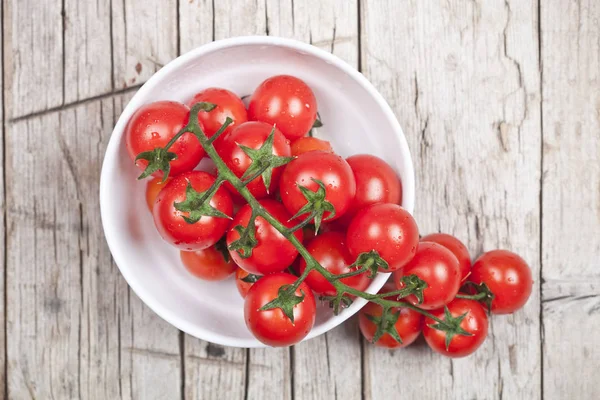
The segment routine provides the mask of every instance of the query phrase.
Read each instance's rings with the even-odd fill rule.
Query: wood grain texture
[[[0,263],[3,267],[0,276],[0,373],[0,395],[5,396],[6,392],[6,341],[5,318],[6,307],[5,300],[5,273],[6,269],[5,258],[5,241],[6,237],[5,226],[5,217],[6,209],[5,205],[4,180],[4,172],[6,168],[4,161],[4,143],[5,131],[4,108],[4,69],[3,56],[4,52],[3,41],[0,39],[0,165],[2,165],[2,173],[0,173]],[[3,7],[0,3],[0,26],[4,27],[3,20]],[[1,35],[4,31],[0,31]]]
[[[114,87],[119,89],[136,85],[142,83],[165,64],[177,56],[178,48],[177,0],[148,0],[144,1],[128,0],[112,0],[112,44],[114,69],[113,73]]]
[[[592,333],[600,331],[600,26],[600,3],[592,0],[579,0],[574,2],[544,1],[541,8],[543,100],[543,186],[542,283],[543,303],[544,397],[548,399],[577,398],[587,399],[600,398],[600,387],[597,381],[600,352],[600,340]]]
[[[7,131],[7,186],[8,260],[7,269],[9,306],[7,311],[8,355],[8,392],[11,398],[124,398],[164,399],[181,392],[181,363],[178,332],[148,309],[130,291],[114,265],[102,236],[97,192],[101,160],[112,128],[123,102],[109,98],[90,102],[9,125]]]
[[[5,50],[4,55],[5,99],[6,118],[10,119],[55,107],[63,104],[63,76],[64,72],[63,55],[63,24],[61,0],[50,0],[41,2],[34,0],[3,0],[4,10],[4,30],[2,38]]]
[[[80,200],[81,182],[77,173],[74,156],[66,144],[69,139],[73,140],[76,132],[68,127],[60,112],[9,125],[6,133],[7,241],[7,296],[10,300],[7,309],[8,363],[8,393],[11,398],[80,398],[80,359],[82,316],[82,245],[80,232],[84,230]]]
[[[522,255],[529,263],[535,276],[539,275],[540,120],[537,2],[501,1],[448,1],[441,5],[432,2],[410,1],[405,2],[366,0],[361,2],[362,54],[363,72],[383,94],[394,110],[403,128],[411,149],[416,173],[416,218],[422,233],[441,231],[452,233],[465,241],[474,256],[485,250],[508,248]],[[450,360],[431,353],[423,345],[394,353],[369,346],[365,348],[366,399],[379,399],[391,393],[427,399],[467,398],[540,398],[540,378],[539,291],[536,287],[525,309],[511,316],[493,318],[489,338],[479,351],[468,359]],[[392,372],[380,375],[381,370]]]
[[[111,10],[109,1],[99,1],[95,2],[74,0],[64,0],[64,52],[65,84],[64,103],[71,103],[110,92],[112,87]]]

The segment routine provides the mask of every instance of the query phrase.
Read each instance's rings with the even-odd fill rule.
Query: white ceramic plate
[[[163,67],[139,90],[124,110],[111,136],[102,167],[100,190],[101,215],[106,238],[115,261],[131,288],[156,313],[174,326],[191,335],[217,344],[239,347],[264,347],[246,328],[243,316],[243,301],[237,291],[232,278],[221,282],[205,282],[192,277],[180,263],[178,250],[164,242],[156,231],[145,203],[145,182],[136,182],[139,171],[130,160],[125,149],[123,131],[130,117],[141,105],[158,100],[186,101],[202,89],[213,86],[229,89],[241,96],[251,93],[265,79],[273,75],[288,74],[301,78],[314,90],[323,124],[317,135],[331,142],[335,151],[343,156],[368,152],[381,157],[393,166],[401,178],[403,187],[403,207],[412,212],[414,204],[414,174],[409,149],[401,128],[387,103],[365,77],[340,59],[318,48],[293,40],[270,37],[239,37],[207,44],[183,55]],[[326,305],[319,305],[315,326],[305,340],[320,335],[338,325],[355,313],[366,303],[360,298],[336,317]],[[385,283],[389,274],[378,274],[367,291],[374,293]]]

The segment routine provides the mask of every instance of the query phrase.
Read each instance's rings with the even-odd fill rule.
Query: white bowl
[[[330,141],[336,152],[343,156],[367,152],[381,157],[393,166],[401,178],[403,190],[402,206],[412,213],[414,202],[414,171],[408,146],[401,128],[388,104],[362,74],[332,54],[302,42],[274,37],[238,37],[207,44],[185,54],[169,63],[148,80],[128,104],[119,119],[110,139],[102,167],[100,190],[101,215],[106,239],[115,261],[131,288],[158,315],[179,329],[195,337],[222,345],[240,347],[265,347],[247,331],[243,316],[243,301],[237,291],[232,278],[221,282],[205,282],[192,277],[180,263],[179,251],[162,240],[157,232],[145,203],[145,182],[137,182],[136,177],[140,172],[132,163],[126,152],[123,134],[125,126],[133,113],[144,104],[159,100],[186,101],[201,89],[212,86],[228,88],[241,96],[249,94],[265,79],[273,75],[288,74],[301,78],[314,90],[323,126],[316,135]],[[319,335],[335,327],[355,313],[366,303],[359,299],[336,317],[326,305],[319,305],[315,326],[305,340]],[[378,274],[367,290],[373,294],[382,287],[390,274]]]

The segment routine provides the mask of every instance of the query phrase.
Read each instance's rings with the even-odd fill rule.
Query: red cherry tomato
[[[189,108],[183,104],[172,101],[159,101],[141,106],[133,115],[129,121],[125,130],[126,146],[130,157],[133,161],[140,153],[153,150],[159,147],[165,147],[170,140],[187,124],[189,117]],[[196,137],[191,133],[185,133],[170,147],[168,151],[176,154],[177,158],[170,162],[170,176],[174,176],[194,169],[205,154],[204,150]],[[142,171],[147,167],[147,160],[139,160],[135,163]],[[157,171],[151,175],[158,177],[163,177],[162,171]]]
[[[228,90],[220,88],[207,88],[196,94],[188,103],[190,108],[196,103],[201,102],[210,102],[218,106],[210,112],[203,111],[199,111],[198,118],[207,137],[212,137],[221,127],[224,124],[227,117],[231,118],[233,121],[214,143],[214,147],[218,148],[224,137],[235,127],[247,121],[247,111],[241,99],[234,93]]]
[[[303,281],[295,292],[295,296],[305,296],[302,301],[293,307],[294,322],[287,317],[281,309],[276,308],[263,311],[259,309],[276,298],[281,286],[293,284],[298,277],[285,273],[278,273],[265,276],[258,280],[249,291],[245,299],[244,314],[247,327],[257,339],[263,343],[274,347],[289,346],[299,342],[309,333],[315,323],[316,307],[315,298],[308,286]]]
[[[180,251],[180,257],[182,262],[188,271],[195,276],[204,280],[213,281],[219,281],[225,279],[235,272],[237,267],[227,253],[227,260],[223,253],[214,246],[202,250],[190,251]]]
[[[449,357],[464,357],[473,353],[484,341],[487,335],[488,329],[488,319],[485,311],[479,302],[472,300],[456,298],[446,306],[453,318],[456,318],[465,315],[459,326],[472,335],[470,336],[457,334],[452,337],[447,349],[446,346],[446,339],[447,333],[431,327],[439,322],[430,318],[426,318],[423,333],[425,339],[429,346],[435,351]],[[442,320],[446,320],[445,309],[431,310],[432,315]]]
[[[261,217],[257,217],[255,221],[255,237],[258,244],[254,248],[250,257],[244,258],[235,250],[230,250],[230,254],[238,266],[253,274],[264,275],[282,271],[292,264],[298,254],[297,249],[280,233],[268,222]],[[289,221],[291,216],[283,206],[274,200],[264,199],[259,202],[269,213],[288,228],[297,225],[298,221],[294,220]],[[239,210],[232,223],[231,228],[227,234],[227,243],[228,247],[241,236],[234,227],[239,226],[247,227],[252,211],[250,205],[245,205]],[[303,238],[303,233],[300,228],[294,234],[300,242]]]
[[[459,262],[459,267],[461,275],[461,281],[465,280],[469,274],[471,269],[471,259],[467,247],[457,238],[448,234],[440,233],[434,233],[421,238],[421,241],[434,242],[439,244],[451,251],[457,258]]]
[[[380,203],[385,203],[400,204],[402,200],[402,190],[401,183],[396,173],[389,164],[376,156],[364,154],[358,154],[350,157],[346,159],[352,170],[356,181],[356,195],[349,210],[344,216],[341,221],[347,226],[351,221],[353,216],[361,209],[369,205]]]
[[[236,175],[241,178],[253,161],[242,149],[240,145],[255,149],[261,148],[273,129],[273,126],[262,122],[247,122],[240,125],[229,134],[221,143],[219,150],[220,156],[226,164]],[[262,198],[276,191],[280,176],[284,167],[279,167],[272,170],[271,182],[268,193],[263,182],[263,178],[259,176],[246,186],[256,198]],[[284,157],[291,157],[289,141],[281,134],[278,129],[275,129],[273,144],[272,154]],[[227,181],[226,186],[232,193],[238,193]]]
[[[263,121],[271,125],[275,124],[290,141],[306,135],[313,125],[317,116],[317,104],[314,94],[308,85],[298,78],[287,75],[280,75],[269,78],[260,84],[251,97],[248,109],[248,116],[250,120]]]
[[[186,190],[189,183],[196,192],[204,192],[208,190],[215,180],[214,176],[202,171],[194,171],[174,177],[160,192],[154,205],[153,212],[154,221],[158,231],[164,240],[183,250],[202,250],[214,245],[223,235],[229,226],[231,221],[226,218],[203,216],[195,223],[187,223],[183,217],[190,217],[190,212],[177,210],[174,203],[181,203],[187,200]],[[233,214],[233,205],[230,194],[222,187],[216,191],[210,202],[210,206],[229,216]]]
[[[402,289],[405,286],[401,280],[403,276],[414,275],[426,282],[427,286],[423,291],[423,302],[419,304],[417,298],[413,295],[406,296],[405,300],[423,309],[430,310],[440,308],[452,301],[458,292],[460,285],[460,274],[458,261],[452,252],[446,248],[436,243],[426,242],[422,242],[418,244],[417,251],[411,261],[406,264],[402,270],[395,273],[394,278],[398,289]]]
[[[345,213],[356,193],[356,185],[352,171],[346,161],[338,155],[321,151],[312,151],[301,155],[286,165],[280,180],[280,194],[283,204],[293,216],[307,203],[307,199],[298,186],[302,186],[316,193],[320,186],[313,179],[321,181],[325,187],[325,200],[331,203],[335,210],[335,214],[329,221],[339,218]],[[330,212],[324,212],[324,221],[330,216]],[[298,218],[306,217],[306,213]]]
[[[377,346],[387,348],[401,348],[406,347],[413,343],[418,337],[423,327],[423,323],[424,319],[422,315],[412,309],[401,307],[392,310],[400,313],[397,321],[394,326],[399,335],[402,340],[402,344],[398,342],[386,332],[375,344]],[[382,316],[382,307],[377,304],[369,302],[359,311],[359,327],[363,336],[367,341],[372,342],[377,328],[375,324],[368,316],[377,318]],[[378,293],[390,292],[396,289],[393,283],[389,282]]]
[[[333,153],[333,150],[330,142],[320,139],[313,137],[302,137],[293,141],[291,146],[291,150],[292,156],[298,156],[301,154],[306,153],[312,151],[323,151]]]
[[[159,193],[162,189],[172,178],[168,178],[164,183],[161,177],[154,177],[147,183],[146,192],[146,201],[150,212],[152,212],[154,205],[156,199]]]
[[[261,276],[248,273],[248,272],[243,269],[238,267],[235,274],[236,280],[236,286],[242,298],[246,297],[248,292],[253,285],[261,278]]]
[[[418,228],[414,219],[408,211],[396,204],[377,204],[361,209],[353,219],[347,231],[347,245],[353,257],[357,257],[362,253],[374,250],[389,264],[389,269],[379,271],[390,272],[398,270],[408,263],[414,256],[417,248],[419,237]]]
[[[530,268],[524,260],[516,254],[505,250],[494,250],[485,253],[478,258],[473,265],[469,280],[475,283],[485,283],[494,295],[494,298],[491,305],[491,311],[495,314],[510,314],[524,306],[531,294],[533,282]]]
[[[306,247],[309,252],[317,261],[322,266],[330,272],[336,275],[348,273],[358,269],[361,267],[349,267],[355,260],[350,254],[345,245],[345,236],[343,233],[330,231],[317,235]],[[336,290],[333,285],[318,272],[313,270],[308,275],[305,281],[314,292],[320,295],[336,295]],[[339,280],[345,284],[358,290],[363,291],[369,286],[370,282],[366,272],[361,274]],[[306,268],[306,262],[301,258],[299,266],[299,273],[302,274]]]

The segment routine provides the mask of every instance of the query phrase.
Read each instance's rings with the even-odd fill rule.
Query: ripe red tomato
[[[408,308],[401,307],[392,309],[400,314],[394,326],[402,341],[401,344],[386,332],[374,345],[386,348],[401,348],[406,347],[413,343],[418,337],[423,327],[424,318],[421,314]],[[377,304],[369,302],[359,311],[359,327],[363,336],[367,341],[372,342],[377,328],[376,324],[369,317],[381,318],[382,312],[382,307]],[[381,289],[379,293],[389,292],[395,290],[393,283],[389,282]]]
[[[302,137],[298,139],[293,141],[291,146],[291,150],[292,156],[298,156],[301,154],[312,151],[324,151],[334,153],[330,142],[320,139],[313,137]]]
[[[464,281],[470,273],[471,267],[471,259],[467,247],[458,239],[452,235],[441,233],[434,233],[421,238],[421,241],[434,242],[439,244],[451,251],[457,258],[459,262],[459,266],[461,277],[461,281]]]
[[[385,203],[400,204],[402,200],[402,190],[401,183],[396,173],[389,164],[376,156],[364,154],[358,154],[350,157],[346,159],[352,170],[356,181],[356,194],[350,208],[340,222],[344,222],[347,226],[351,221],[353,216],[361,209],[369,205],[380,203]]]
[[[246,297],[244,307],[244,314],[247,327],[257,339],[263,343],[274,347],[289,346],[299,342],[308,334],[314,325],[316,312],[316,304],[314,296],[308,286],[303,281],[295,292],[295,296],[304,296],[303,300],[293,307],[293,322],[287,317],[281,309],[277,308],[261,311],[260,308],[275,299],[278,295],[280,287],[293,284],[298,277],[285,273],[278,273],[262,277],[256,282],[249,291]]]
[[[216,108],[209,112],[203,111],[199,111],[198,118],[207,137],[212,137],[221,127],[224,124],[227,117],[231,118],[233,121],[213,144],[216,148],[220,145],[225,135],[229,133],[235,127],[247,121],[247,111],[241,99],[234,93],[228,90],[220,88],[207,88],[196,94],[188,103],[190,107],[199,102],[207,102],[216,104]]]
[[[154,177],[147,183],[146,192],[146,201],[150,212],[152,212],[154,205],[156,199],[159,193],[162,189],[172,178],[168,178],[164,183],[161,177]]]
[[[133,115],[129,121],[125,130],[126,146],[130,157],[133,161],[140,153],[153,150],[158,147],[165,147],[170,140],[187,124],[189,117],[189,108],[183,104],[172,101],[158,101],[140,107]],[[177,154],[177,158],[170,162],[170,176],[174,176],[194,169],[205,154],[204,150],[196,137],[191,133],[184,133],[167,151]],[[141,170],[145,169],[149,162],[140,159],[135,163]],[[152,176],[163,177],[162,171],[156,171]]]
[[[283,203],[290,213],[295,215],[308,201],[298,186],[302,186],[316,193],[320,187],[314,179],[321,181],[325,187],[325,200],[331,203],[335,210],[335,214],[329,221],[339,218],[345,213],[356,193],[356,185],[352,171],[346,161],[338,155],[321,151],[312,151],[301,155],[286,165],[280,180],[280,195]],[[324,222],[331,213],[325,211],[323,218]],[[306,217],[305,213],[298,218]]]
[[[362,209],[353,219],[347,231],[347,245],[350,252],[356,258],[362,253],[374,250],[390,265],[388,270],[379,269],[383,272],[391,272],[400,269],[412,259],[416,251],[419,239],[419,234],[417,225],[410,213],[400,206],[395,204],[375,204]]]
[[[244,258],[235,250],[230,250],[230,254],[238,266],[253,274],[264,275],[282,271],[292,264],[298,253],[297,249],[280,233],[268,222],[261,217],[257,217],[255,221],[255,237],[258,244],[254,248],[250,257]],[[289,221],[291,216],[283,206],[275,200],[264,199],[259,202],[272,216],[289,228],[294,226],[299,222],[295,220]],[[246,228],[253,210],[249,205],[245,205],[239,210],[232,223],[231,228],[227,234],[227,243],[228,247],[235,241],[240,238],[239,232],[234,228],[239,225]],[[303,233],[300,228],[294,234],[298,240],[303,241]]]
[[[526,262],[518,255],[509,251],[503,250],[494,250],[485,253],[478,258],[473,265],[469,280],[477,284],[485,283],[494,296],[491,306],[492,313],[497,314],[510,314],[524,306],[531,294],[533,283],[531,271]]]
[[[423,291],[423,301],[420,305],[417,299],[413,294],[403,299],[423,309],[430,310],[442,307],[454,299],[460,287],[460,274],[458,261],[452,252],[446,248],[436,243],[428,242],[420,242],[418,246],[416,253],[410,262],[407,263],[401,271],[397,271],[394,275],[394,279],[398,289],[402,289],[404,285],[401,280],[403,276],[414,275],[426,282],[427,286]]]
[[[248,272],[243,269],[238,267],[235,274],[236,280],[236,286],[242,298],[246,297],[248,292],[257,280],[261,278],[261,276],[248,273]]]
[[[188,184],[196,192],[204,192],[208,190],[215,180],[214,176],[202,171],[193,171],[173,178],[160,192],[154,205],[153,212],[154,221],[158,231],[164,240],[183,250],[202,250],[214,245],[223,235],[229,226],[231,221],[227,218],[222,218],[210,216],[202,216],[196,223],[187,223],[184,218],[194,218],[193,212],[177,210],[175,202],[180,207],[190,200],[188,194]],[[233,205],[230,194],[221,186],[210,200],[210,206],[228,216],[233,214]]]
[[[306,247],[309,252],[316,260],[322,266],[330,272],[336,275],[348,273],[358,269],[361,267],[348,267],[356,260],[350,254],[345,245],[345,234],[332,231],[318,234]],[[327,295],[331,296],[336,294],[336,290],[333,285],[318,272],[313,270],[308,275],[305,281],[314,292],[320,295]],[[369,286],[370,282],[366,272],[361,274],[339,280],[345,284],[358,290],[363,291]],[[306,261],[302,258],[299,265],[299,273],[302,274],[306,268]]]
[[[313,125],[317,116],[317,102],[311,89],[300,79],[287,75],[280,75],[269,78],[260,84],[252,95],[248,109],[248,116],[250,120],[266,122],[271,125],[275,124],[288,139],[293,140],[306,135]]]
[[[204,280],[213,281],[219,281],[225,279],[235,272],[237,267],[228,254],[226,259],[223,253],[214,246],[202,250],[190,251],[180,251],[180,257],[182,262],[188,271],[195,276]]]
[[[467,356],[473,353],[484,341],[487,335],[488,329],[488,319],[485,311],[479,302],[472,300],[456,298],[446,306],[453,318],[456,318],[466,314],[459,326],[472,335],[470,336],[457,334],[453,336],[447,349],[446,346],[446,332],[433,328],[437,322],[430,318],[426,318],[423,333],[425,339],[429,346],[435,351],[446,356],[458,358]],[[431,310],[432,315],[442,320],[446,320],[445,309]]]
[[[240,145],[255,149],[261,148],[272,131],[273,126],[263,122],[247,122],[240,125],[224,138],[219,147],[219,153],[221,157],[226,164],[237,176],[241,178],[253,161],[242,149]],[[268,193],[263,181],[263,177],[257,177],[246,186],[256,198],[262,198],[276,191],[280,176],[283,171],[283,167],[277,167],[272,170],[271,180]],[[291,157],[291,152],[289,142],[281,133],[278,129],[275,129],[273,140],[273,146],[271,154],[284,157]],[[238,193],[227,181],[226,186],[232,193]]]

